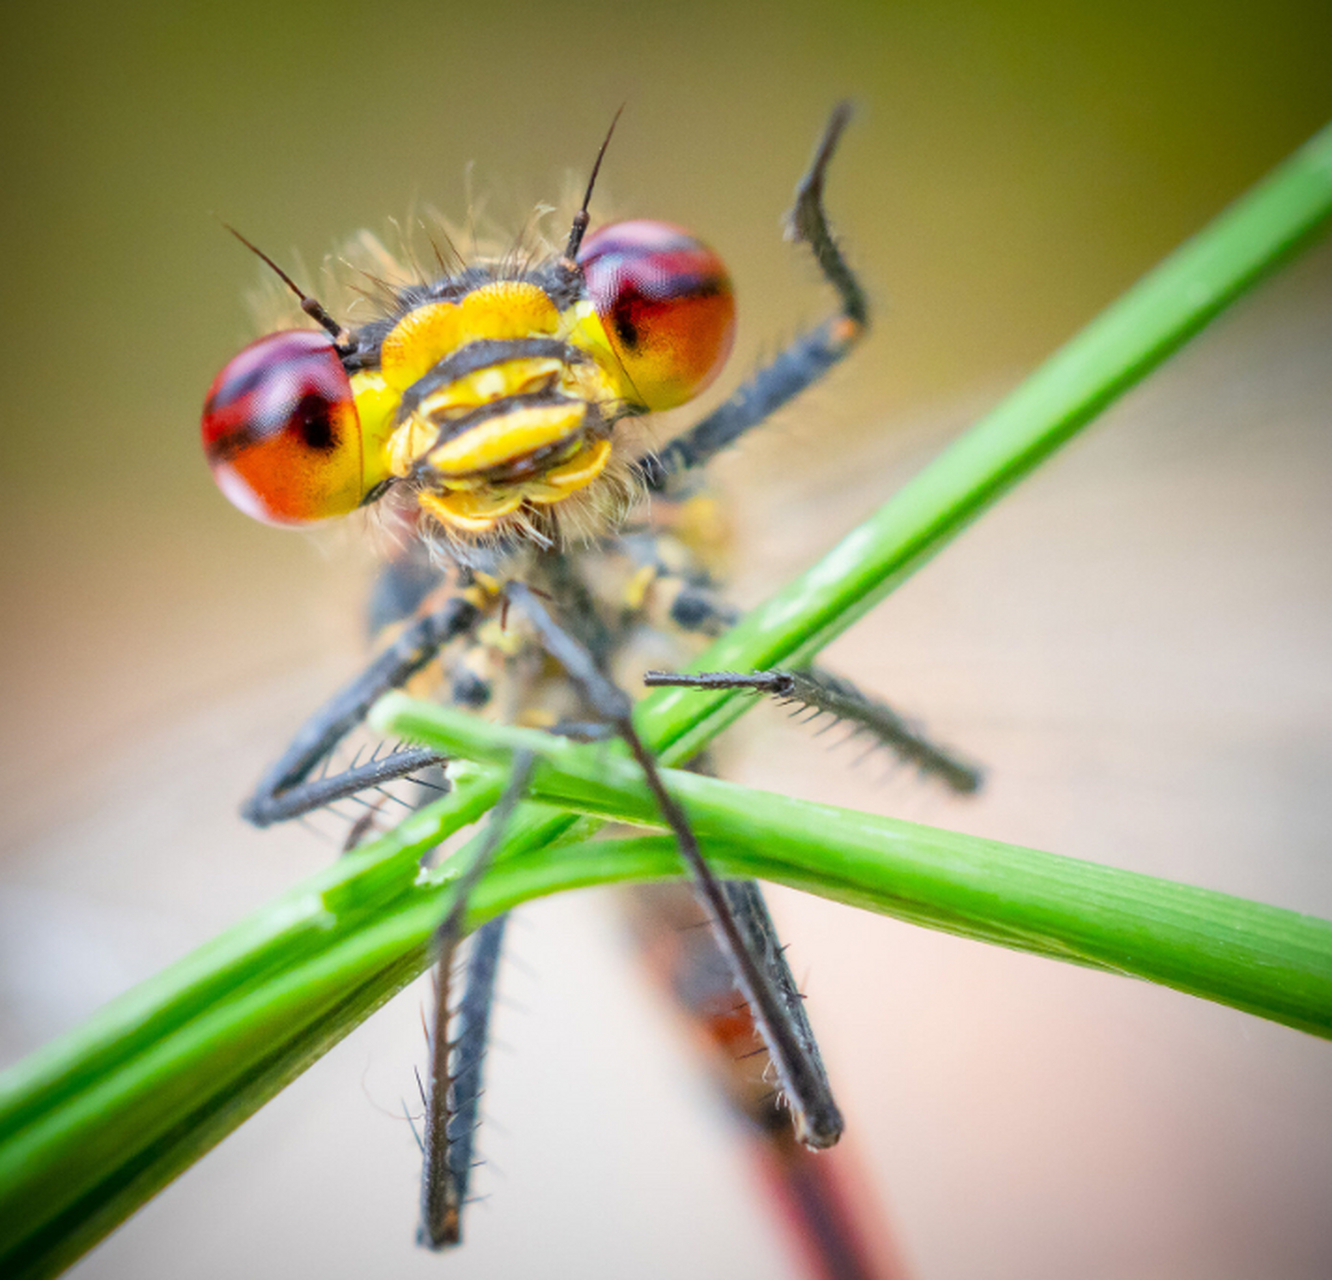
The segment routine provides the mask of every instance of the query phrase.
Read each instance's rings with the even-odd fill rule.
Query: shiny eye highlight
[[[730,279],[719,255],[678,226],[659,221],[639,220],[610,224],[585,238],[579,257],[591,301],[632,389],[631,398],[644,408],[660,411],[683,403],[705,388],[718,375],[732,347],[735,327],[735,305]]]
[[[217,375],[206,398],[201,425],[203,445],[214,479],[232,504],[254,518],[276,525],[300,525],[341,515],[356,508],[375,481],[366,474],[360,423],[351,383],[330,337],[309,329],[274,333],[245,347]]]

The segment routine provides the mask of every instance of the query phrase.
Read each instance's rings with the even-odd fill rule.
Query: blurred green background
[[[309,271],[349,233],[430,204],[458,221],[467,215],[467,177],[497,224],[519,226],[537,201],[558,202],[584,173],[615,109],[628,104],[603,174],[602,215],[661,217],[690,226],[723,253],[737,285],[740,344],[721,394],[827,304],[811,267],[779,235],[779,219],[830,105],[849,95],[860,109],[830,180],[829,207],[879,309],[864,351],[723,468],[750,539],[737,593],[746,600],[807,559],[1127,285],[1332,116],[1332,6],[1310,3],[70,5],[8,6],[0,50],[0,234],[6,247],[0,341],[0,1053],[7,1059],[186,948],[327,855],[292,838],[265,845],[233,819],[235,800],[298,717],[355,663],[356,601],[367,570],[340,535],[283,535],[240,519],[214,491],[198,449],[197,418],[211,376],[252,333],[244,296],[261,280],[254,262],[218,226],[233,223],[280,261]],[[1270,673],[1327,670],[1328,381],[1332,258],[1319,250],[1226,330],[1230,347],[1203,348],[1175,399],[1158,405],[1100,452],[1099,439],[887,614],[860,668],[908,688],[910,705],[993,765],[995,809],[934,808],[892,793],[905,814],[1332,912],[1318,862],[1328,736],[1310,722],[1327,707],[1327,679],[1270,709]],[[1332,1264],[1325,1203],[1330,1168],[1301,1101],[1326,1097],[1325,1047],[1210,1009],[1173,1041],[1181,1000],[1147,992],[1157,1022],[1090,1009],[1086,976],[1050,972],[948,940],[892,944],[894,971],[917,974],[904,1006],[861,1000],[830,1019],[863,1112],[872,1160],[922,1275],[1322,1276]],[[411,1252],[412,1146],[363,1100],[354,1056],[335,1097],[283,1121],[262,1117],[86,1265],[87,1275],[359,1273],[436,1266]],[[632,1149],[607,1165],[609,1185],[547,1187],[542,1219],[520,1191],[498,1186],[476,1250],[446,1264],[453,1273],[498,1274],[577,1258],[587,1274],[771,1275],[784,1265],[760,1216],[700,1225],[671,1196],[745,1175],[680,1173],[683,1150]],[[1106,708],[1119,696],[1149,715],[1183,689],[1193,711],[1253,684],[1252,756],[1183,780]],[[304,1156],[294,1181],[316,1185],[318,1137],[340,1114],[366,1112],[400,1149],[383,1196],[388,1226],[358,1230],[360,1150],[305,1217],[256,1185],[273,1146]],[[961,993],[1011,991],[1013,982],[1054,983],[1058,1025],[1084,1026],[1065,1061],[1015,1015],[979,1044],[947,1020],[930,1042],[959,1075],[882,1029],[903,1026],[933,980]],[[1239,1127],[1219,1147],[1181,1138],[1156,1145],[1185,1099],[1208,1099],[1191,1121],[1200,1135],[1223,1113]],[[1102,1065],[1109,1081],[1088,1089],[1084,1110],[1045,1126],[1039,1105]],[[819,974],[846,913],[810,915],[800,953]],[[750,781],[769,785],[800,740],[771,723]],[[1189,683],[1237,613],[1256,629],[1216,664],[1214,688]],[[921,1116],[948,1116],[959,1091],[989,1100],[948,1146]],[[1220,817],[1209,787],[1258,791],[1262,812]],[[1230,832],[1265,857],[1189,861]],[[1187,618],[1133,613],[1148,578]],[[933,1062],[937,1113],[896,1057]],[[1218,1059],[1247,1064],[1208,1094],[1194,1072]],[[1267,1181],[1199,1186],[1221,1164]],[[544,1072],[534,1050],[512,1072],[517,1089]],[[985,1072],[997,1055],[1029,1113]],[[1244,1118],[1248,1101],[1281,1093],[1290,1105]],[[658,1043],[641,1069],[685,1070]],[[1087,684],[1105,689],[1107,703],[1078,711]],[[667,1144],[692,1121],[672,1119],[655,1136]],[[856,1050],[855,1028],[873,1024],[873,1050]],[[1127,1074],[1143,1087],[1103,1105]],[[903,1086],[889,1105],[875,1092],[888,1077]],[[520,1149],[538,1121],[511,1122]],[[852,972],[832,949],[824,973]]]

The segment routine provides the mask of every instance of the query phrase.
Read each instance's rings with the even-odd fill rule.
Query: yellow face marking
[[[561,377],[564,364],[556,358],[523,358],[484,368],[444,386],[421,401],[412,415],[397,428],[387,442],[388,469],[391,474],[402,477],[410,474],[416,464],[435,444],[440,433],[440,424],[463,415],[496,400],[543,389]]]
[[[609,439],[589,439],[583,434],[592,405],[613,421],[619,402],[636,399],[599,318],[589,302],[579,302],[560,313],[542,288],[523,281],[493,281],[455,300],[426,303],[402,316],[381,342],[380,369],[354,383],[361,414],[375,423],[375,461],[387,475],[424,479],[427,488],[417,494],[421,508],[460,536],[491,534],[526,503],[549,508],[592,484],[604,472],[613,451]],[[411,414],[396,422],[404,393],[454,352],[479,340],[506,340],[558,335],[589,357],[582,361],[545,357],[523,357],[491,365],[434,388],[415,402]],[[568,399],[558,404],[528,405],[488,419],[440,443],[460,418],[491,403],[538,392],[561,394]],[[495,481],[491,473],[539,453],[544,470],[523,480]]]
[[[443,478],[462,477],[498,466],[573,437],[581,429],[588,407],[580,401],[563,404],[530,406],[485,421],[432,450],[428,456],[429,465]]]
[[[409,420],[396,430],[388,442],[385,452],[391,474],[398,477],[405,477],[411,474],[416,462],[434,443],[438,435],[438,427],[423,418],[413,415]]]
[[[483,534],[489,532],[505,516],[518,509],[523,500],[521,492],[482,493],[450,491],[442,495],[423,492],[417,495],[420,505],[443,523],[466,534]]]
[[[361,428],[362,474],[362,492],[367,493],[392,473],[385,448],[394,430],[393,420],[400,398],[397,391],[388,386],[380,374],[374,371],[360,371],[351,376],[350,383]]]
[[[567,342],[590,354],[604,382],[611,387],[613,398],[635,402],[639,400],[638,394],[627,376],[602,323],[591,302],[586,300],[574,304],[562,314],[567,333]]]
[[[602,366],[590,360],[586,362],[565,366],[561,381],[561,390],[571,396],[604,406],[610,406],[624,398],[616,382]]]
[[[471,411],[482,405],[505,397],[537,391],[552,384],[560,375],[563,366],[561,360],[550,358],[522,358],[487,367],[449,383],[422,400],[416,412],[423,416],[447,418]]]
[[[423,377],[437,362],[461,344],[461,306],[451,302],[438,302],[417,307],[406,315],[385,337],[381,346],[380,365],[385,380],[401,392]]]
[[[534,503],[549,505],[560,501],[589,484],[600,475],[611,455],[612,446],[608,438],[594,441],[568,461],[543,474],[537,482],[525,486],[525,496]]]
[[[465,314],[465,326],[468,340],[487,338],[503,340],[534,336],[547,336],[555,334],[561,323],[559,314],[548,295],[536,285],[517,281],[498,281],[480,287],[464,297],[461,304]]]
[[[420,379],[449,354],[468,343],[483,339],[509,339],[554,335],[560,324],[560,315],[544,291],[529,282],[499,281],[478,287],[457,302],[441,301],[414,308],[385,336],[381,346],[381,371],[388,384],[402,391]]]

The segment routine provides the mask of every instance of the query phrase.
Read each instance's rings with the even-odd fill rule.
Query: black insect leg
[[[430,1065],[424,1129],[419,1244],[435,1250],[461,1242],[461,1220],[470,1178],[495,977],[507,916],[489,922],[476,933],[467,966],[464,991],[458,1012],[458,1040],[449,1041],[453,960],[462,935],[469,895],[490,862],[531,775],[532,755],[516,752],[508,787],[488,819],[485,835],[470,864],[459,877],[452,904],[433,940],[438,953],[435,1014],[430,1040]]]
[[[753,1048],[755,1028],[746,1008],[739,1001],[730,969],[708,929],[706,914],[683,883],[636,884],[631,892],[631,925],[651,972],[677,1006],[693,1022],[696,1043],[705,1048],[710,1077],[744,1125],[751,1158],[763,1172],[764,1185],[776,1193],[782,1226],[807,1263],[801,1273],[827,1280],[906,1280],[907,1271],[891,1255],[892,1229],[868,1199],[847,1195],[848,1179],[854,1152],[810,1152],[799,1144]],[[751,907],[735,900],[741,884],[725,882],[739,915]],[[744,891],[758,892],[753,882],[744,882]],[[767,911],[757,903],[758,917],[766,921]],[[775,939],[769,924],[765,937]]]
[[[783,705],[813,710],[816,717],[826,714],[833,718],[829,725],[842,720],[856,726],[853,737],[865,732],[893,754],[962,795],[977,791],[984,777],[979,767],[930,739],[918,725],[912,723],[884,701],[863,692],[851,681],[817,666],[797,671],[778,670],[750,673],[713,673],[686,675],[657,671],[645,672],[644,683],[650,687],[673,686],[706,689],[748,689],[773,696]],[[715,637],[732,627],[742,616],[738,609],[718,597],[708,586],[661,572],[654,582],[654,590],[663,589],[669,602],[666,615],[670,623],[686,632]]]
[[[939,780],[959,794],[975,793],[983,781],[982,769],[937,744],[885,702],[867,695],[850,681],[819,668],[795,671],[776,670],[748,673],[715,672],[692,675],[653,671],[644,674],[644,683],[649,687],[681,687],[709,690],[743,689],[773,696],[780,705],[808,708],[857,725],[856,733],[866,732],[904,761]]]
[[[445,759],[436,752],[418,748],[405,748],[333,776],[309,779],[310,774],[346,734],[364,720],[371,706],[382,694],[400,686],[430,661],[441,647],[470,630],[481,615],[475,604],[456,595],[436,609],[408,625],[385,651],[306,722],[283,754],[266,773],[242,809],[243,817],[261,828],[287,820],[374,785],[415,772]]]
[[[770,958],[766,946],[756,955],[725,886],[708,867],[685,813],[664,785],[655,761],[632,725],[632,700],[596,667],[585,650],[552,619],[533,593],[522,583],[511,582],[506,589],[510,600],[530,620],[546,650],[578,684],[596,712],[613,725],[641,767],[659,809],[671,829],[718,940],[771,1057],[781,1087],[791,1107],[798,1139],[809,1147],[826,1148],[837,1142],[843,1127],[811,1029],[787,971],[785,983],[764,963]]]
[[[807,171],[797,188],[795,205],[788,219],[788,238],[809,244],[823,275],[838,294],[840,312],[797,339],[771,363],[748,380],[726,403],[655,455],[642,459],[638,465],[650,490],[665,491],[672,477],[704,464],[828,372],[862,337],[868,325],[868,300],[831,234],[822,200],[827,167],[850,116],[850,105],[842,102],[834,110]]]

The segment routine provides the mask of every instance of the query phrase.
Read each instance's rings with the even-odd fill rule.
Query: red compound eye
[[[202,418],[202,441],[215,481],[230,501],[249,516],[277,525],[300,525],[347,513],[359,505],[363,496],[363,469],[360,424],[348,377],[330,337],[312,330],[276,332],[246,347],[221,370],[208,392]]]
[[[733,343],[735,306],[730,279],[718,254],[680,228],[664,222],[637,220],[611,224],[586,237],[579,257],[590,297],[639,403],[652,410],[669,408],[689,400],[713,380],[725,362]]]

